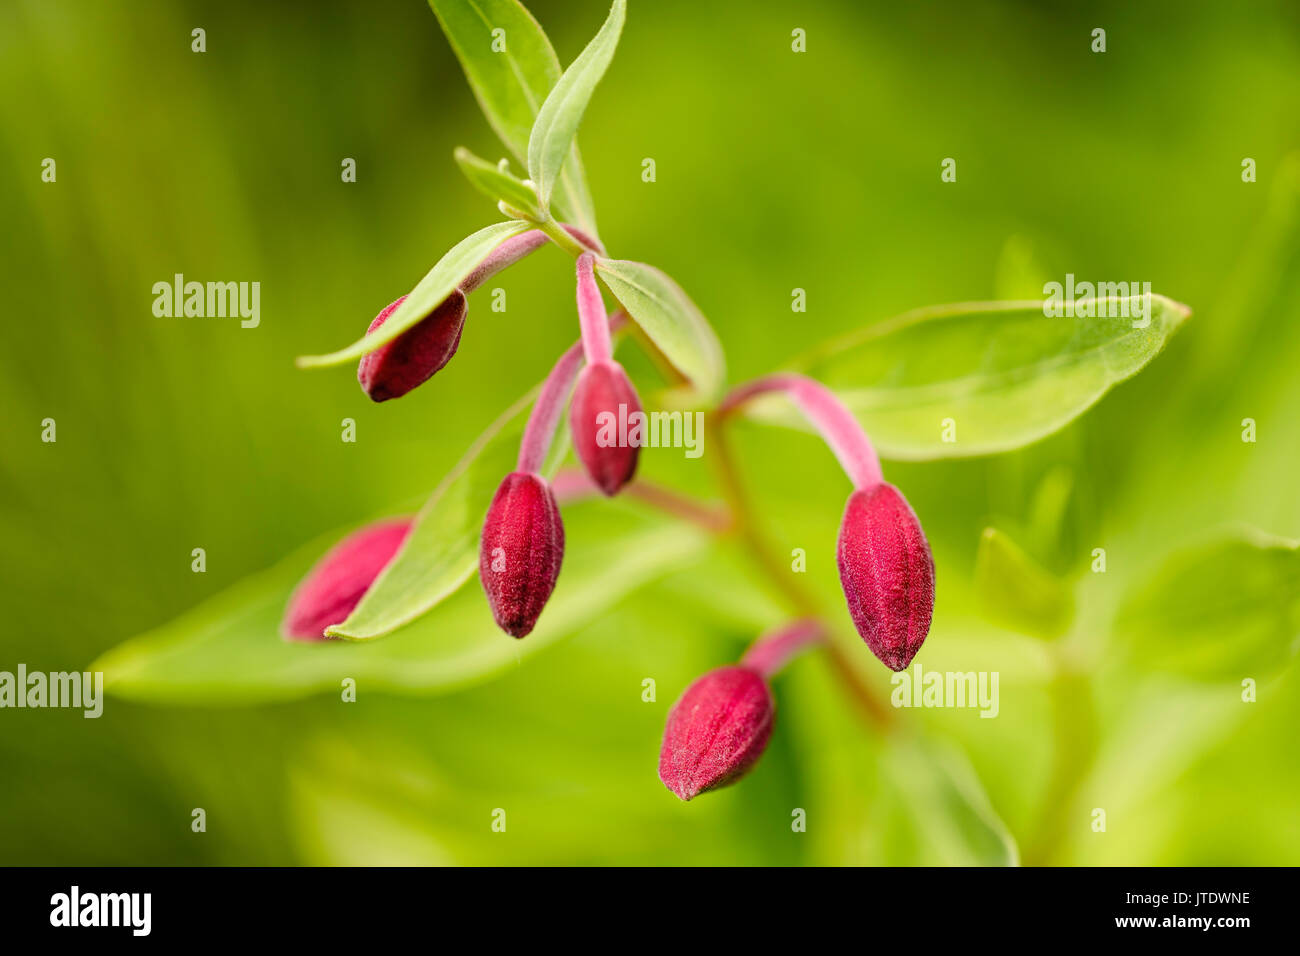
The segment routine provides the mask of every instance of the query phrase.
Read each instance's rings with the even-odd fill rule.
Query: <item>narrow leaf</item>
[[[596,270],[614,296],[666,357],[696,388],[706,399],[716,397],[725,382],[725,362],[721,345],[714,331],[698,308],[673,280],[657,268],[638,262],[626,260],[596,259]]]
[[[1236,680],[1246,677],[1263,678],[1278,670],[1295,655],[1300,636],[1300,544],[1244,530],[1179,551],[1167,559],[1151,579],[1126,598],[1117,615],[1115,633],[1137,660],[1150,669],[1201,678]]]
[[[961,752],[946,744],[919,738],[910,740],[891,739],[881,752],[881,770],[904,810],[898,823],[909,830],[917,858],[912,861],[927,865],[968,866],[1019,866],[1019,850],[1009,830],[993,808],[976,773]],[[902,839],[898,833],[890,838]]]
[[[543,207],[549,207],[550,198],[575,138],[579,124],[595,89],[612,59],[625,18],[626,0],[614,0],[609,16],[598,33],[558,81],[539,110],[528,140],[527,163],[530,177],[535,184]]]
[[[326,629],[327,636],[360,641],[378,638],[416,619],[450,595],[469,579],[476,566],[482,521],[501,478],[513,469],[516,450],[535,390],[514,405],[486,430],[426,502],[400,552],[379,576],[346,621]]]
[[[532,218],[541,218],[537,198],[532,189],[519,179],[495,165],[477,156],[464,147],[458,147],[454,153],[454,157],[462,172],[474,187],[486,196],[496,201],[502,201]]]
[[[534,228],[534,224],[521,220],[513,220],[489,226],[465,238],[444,255],[409,294],[406,299],[382,326],[342,350],[323,355],[299,357],[297,365],[303,368],[329,367],[356,360],[392,340],[432,312],[473,270],[500,243]]]
[[[985,617],[1020,633],[1047,638],[1058,637],[1068,629],[1074,614],[1073,593],[1066,583],[1040,565],[1003,531],[991,527],[985,529],[981,536],[975,564],[975,590],[979,594]]]
[[[493,130],[520,161],[527,162],[529,136],[539,110],[561,75],[560,63],[543,29],[518,0],[428,0],[463,69],[477,101]],[[555,200],[560,218],[579,226],[591,235],[596,235],[595,215],[582,164],[575,143],[557,188]]]
[[[1110,388],[1137,373],[1154,357],[1191,313],[1186,305],[1152,294],[1147,324],[1131,317],[1141,298],[1090,300],[1094,309],[1103,302],[1113,317],[1048,317],[1041,302],[971,303],[927,308],[831,343],[798,364],[798,368],[830,385],[861,421],[881,454],[892,459],[921,460],[991,454],[1024,446],[1061,429],[1097,402]],[[749,407],[753,416],[795,425],[790,412],[771,402],[756,402]]]
[[[486,681],[604,615],[629,594],[665,574],[687,568],[707,552],[707,534],[687,525],[644,514],[619,501],[576,504],[565,509],[564,521],[571,541],[557,589],[533,633],[520,642],[502,634],[496,627],[480,587],[464,587],[421,618],[382,641],[294,643],[278,637],[278,623],[291,589],[330,542],[316,542],[271,570],[246,581],[165,626],[119,645],[93,664],[93,670],[103,670],[108,691],[121,697],[162,703],[228,705],[296,698],[337,688],[348,677],[369,688],[435,693]]]

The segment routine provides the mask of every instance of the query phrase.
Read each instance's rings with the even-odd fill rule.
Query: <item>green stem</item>
[[[833,630],[822,617],[820,603],[813,594],[802,586],[789,570],[759,526],[747,490],[742,481],[721,419],[715,413],[705,421],[719,482],[732,514],[735,531],[745,546],[745,553],[769,582],[774,586],[797,616],[820,620],[829,631]],[[894,715],[863,680],[831,634],[823,644],[835,673],[859,712],[869,725],[877,729],[888,727]]]
[[[1034,836],[1027,846],[1024,858],[1026,865],[1049,865],[1056,856],[1074,821],[1073,814],[1081,786],[1093,763],[1096,752],[1096,720],[1088,672],[1073,662],[1060,645],[1054,648],[1055,673],[1052,684],[1052,700],[1055,741],[1051,772]]]

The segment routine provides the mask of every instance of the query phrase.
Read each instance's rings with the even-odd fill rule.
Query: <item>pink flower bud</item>
[[[923,644],[930,626],[934,602],[934,566],[930,548],[916,516],[900,492],[893,486],[883,482],[853,492],[848,501],[839,534],[837,557],[841,580],[851,616],[859,633],[875,655],[895,672],[905,669]]]
[[[358,368],[358,381],[372,400],[378,402],[400,397],[421,384],[446,365],[456,352],[467,313],[467,300],[461,291],[455,290],[432,313],[394,339],[361,358]],[[407,297],[402,296],[380,312],[367,329],[368,333],[380,327]]]
[[[668,788],[685,802],[703,792],[726,786],[743,776],[762,755],[771,734],[775,708],[770,691],[765,681],[756,671],[744,666],[729,666],[709,672],[690,685],[669,712],[659,762],[659,777]]]
[[[564,550],[564,531],[557,503],[548,482],[536,473],[515,470],[502,481],[488,510],[481,539],[480,560],[480,577],[496,622],[508,634],[520,639],[531,632],[554,588],[560,571]]]
[[[290,600],[281,629],[284,638],[299,640],[323,640],[325,628],[344,622],[379,574],[393,558],[404,542],[413,524],[411,518],[375,523],[350,535],[328,552],[312,569],[298,586]]]
[[[631,417],[642,410],[637,393],[621,365],[611,360],[588,364],[578,376],[571,405],[570,422],[576,454],[590,477],[605,495],[612,496],[633,477],[638,463],[640,430],[629,439]]]

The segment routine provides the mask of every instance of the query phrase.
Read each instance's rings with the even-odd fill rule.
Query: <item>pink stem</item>
[[[576,259],[577,287],[577,304],[583,348],[588,365],[611,361],[612,349],[608,322],[604,303],[594,275],[594,256],[590,253],[584,253]]]
[[[760,637],[741,658],[741,665],[756,671],[765,678],[770,678],[778,672],[798,653],[809,646],[823,642],[826,636],[821,623],[812,619],[802,619],[786,625]]]
[[[713,533],[724,534],[732,529],[733,523],[729,512],[725,507],[702,502],[676,491],[638,477],[623,489],[622,494],[639,500],[667,514],[695,524]],[[552,488],[560,504],[604,496],[582,468],[564,468],[551,480]]]
[[[517,470],[538,473],[550,449],[558,423],[583,360],[583,345],[579,341],[563,353],[544,382],[525,429],[517,461]],[[607,322],[607,337],[620,329],[627,320],[626,314],[620,309]]]
[[[857,489],[861,490],[873,487],[884,480],[879,459],[867,435],[852,414],[831,391],[811,378],[791,373],[779,373],[752,381],[733,390],[724,400],[719,410],[724,413],[733,410],[759,394],[776,391],[784,391],[822,436]]]
[[[544,382],[525,429],[517,461],[517,470],[536,473],[541,470],[551,446],[557,426],[583,359],[582,346],[576,343],[563,353]]]
[[[550,240],[541,229],[534,229],[506,239],[490,251],[487,255],[460,284],[459,288],[465,295],[476,289],[492,276],[530,254]],[[603,248],[599,243],[575,227],[561,224],[562,228],[584,246],[603,254]]]

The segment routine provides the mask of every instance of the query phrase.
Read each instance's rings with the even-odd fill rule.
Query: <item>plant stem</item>
[[[1096,726],[1089,675],[1070,660],[1060,645],[1054,647],[1055,674],[1052,685],[1055,741],[1051,772],[1034,838],[1027,846],[1024,861],[1026,865],[1049,865],[1067,836],[1080,787],[1091,767],[1096,753]]]
[[[744,654],[740,663],[758,672],[766,679],[770,679],[801,651],[826,640],[825,629],[819,620],[809,618],[793,622],[760,637]]]
[[[782,373],[760,378],[737,388],[726,397],[720,407],[721,412],[728,413],[760,394],[776,391],[784,392],[818,431],[832,451],[857,490],[866,490],[884,481],[879,459],[865,431],[852,414],[834,394],[819,382],[801,375]]]
[[[544,383],[528,420],[521,443],[517,461],[517,470],[533,473],[540,471],[550,449],[557,426],[575,378],[582,363],[583,354],[580,342],[566,350],[557,361]]]
[[[771,546],[758,525],[746,490],[740,478],[727,436],[722,426],[723,417],[715,414],[705,419],[720,484],[732,511],[736,532],[745,546],[746,554],[800,617],[820,619],[820,604],[814,596],[800,585]],[[863,681],[851,662],[829,634],[824,644],[834,671],[866,722],[877,729],[888,726],[894,716]]]

